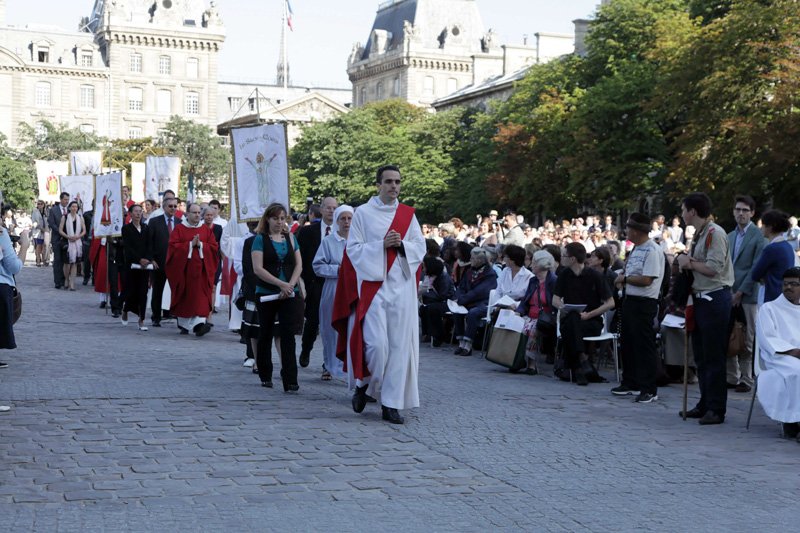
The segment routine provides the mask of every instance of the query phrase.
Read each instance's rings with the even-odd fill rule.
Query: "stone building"
[[[44,119],[113,138],[133,138],[156,135],[171,116],[176,114],[210,126],[217,125],[217,70],[218,52],[225,38],[223,24],[213,1],[208,5],[202,0],[95,0],[91,16],[83,19],[74,31],[42,26],[6,27],[4,17],[0,19],[0,94],[10,96],[0,100],[0,131],[8,137],[11,145],[17,145],[17,125],[22,122],[34,125]],[[0,0],[0,16],[4,15],[4,0]]]
[[[452,93],[473,82],[473,56],[481,57],[499,53],[500,49],[493,32],[484,30],[476,0],[391,0],[379,6],[373,26],[366,43],[355,45],[348,60],[348,74],[353,86],[352,101],[355,107],[371,102],[399,97],[415,105],[429,106],[437,99]]]

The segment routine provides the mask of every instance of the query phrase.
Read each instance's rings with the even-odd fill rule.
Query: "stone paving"
[[[750,395],[730,394],[728,419],[723,426],[703,427],[677,417],[682,395],[677,385],[659,390],[660,401],[645,406],[609,394],[610,385],[573,386],[545,376],[512,375],[478,357],[458,358],[448,351],[423,347],[420,358],[421,408],[406,414],[407,424],[397,427],[381,422],[379,408],[370,404],[363,415],[352,413],[344,384],[319,380],[320,350],[315,350],[310,368],[301,369],[298,395],[261,387],[257,377],[241,366],[243,347],[215,314],[216,330],[202,338],[179,336],[173,322],[160,329],[138,332],[133,319],[126,328],[97,307],[97,296],[86,286],[73,293],[53,290],[50,270],[27,267],[18,278],[24,297],[24,316],[16,328],[19,350],[0,354],[11,366],[0,371],[0,403],[13,405],[12,411],[0,414],[0,531],[357,531],[496,531],[764,531],[791,528],[800,511],[800,444],[779,438],[780,428],[756,406],[750,432],[744,428]]]

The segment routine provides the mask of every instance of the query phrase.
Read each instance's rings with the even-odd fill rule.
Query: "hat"
[[[489,211],[489,216],[498,216],[498,211],[494,209],[493,209]]]
[[[649,233],[650,229],[650,222],[649,217],[641,213],[633,212],[635,213],[631,213],[626,223],[626,227],[634,229],[645,233]]]

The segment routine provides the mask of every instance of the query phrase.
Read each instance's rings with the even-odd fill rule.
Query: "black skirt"
[[[0,349],[15,349],[16,346],[12,323],[13,317],[13,288],[7,284],[0,284]]]

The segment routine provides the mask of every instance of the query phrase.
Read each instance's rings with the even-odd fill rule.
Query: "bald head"
[[[323,199],[321,204],[322,218],[326,225],[332,225],[334,221],[333,218],[335,210],[338,206],[338,202],[335,198],[331,197],[327,197]]]

